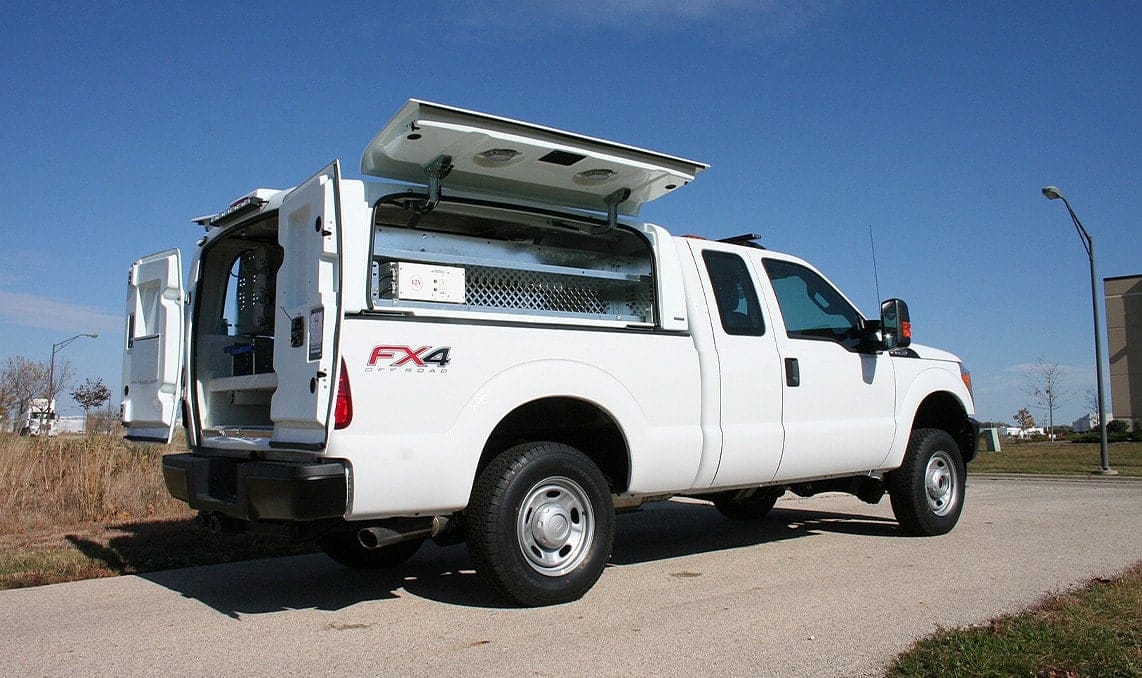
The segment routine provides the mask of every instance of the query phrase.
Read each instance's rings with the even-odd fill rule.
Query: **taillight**
[[[972,384],[972,378],[969,370],[961,363],[960,366],[961,378],[970,395],[974,398],[974,394]]]
[[[353,414],[352,399],[346,363],[342,359],[340,370],[334,411],[335,419],[335,429],[342,429],[347,427],[351,423]]]

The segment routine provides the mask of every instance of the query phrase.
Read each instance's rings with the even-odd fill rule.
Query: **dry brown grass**
[[[53,438],[27,438],[0,433],[0,535],[69,528],[82,523],[184,518],[191,514],[186,505],[171,498],[167,493],[162,479],[161,456],[168,448],[157,446],[137,446],[124,441],[116,435],[64,436]]]
[[[136,445],[122,440],[117,430],[113,435],[63,436],[56,438],[24,438],[0,432],[0,590],[90,578],[312,552],[312,544],[293,544],[283,537],[239,534],[211,535],[196,522],[194,510],[168,496],[162,477],[161,458],[164,453],[183,450],[181,440],[169,447]]]

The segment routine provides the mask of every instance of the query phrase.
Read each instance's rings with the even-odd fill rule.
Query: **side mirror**
[[[902,299],[890,299],[883,302],[881,306],[881,328],[884,348],[888,350],[907,347],[911,341],[911,327],[907,304]]]

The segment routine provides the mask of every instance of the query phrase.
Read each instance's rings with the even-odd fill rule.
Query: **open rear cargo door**
[[[363,174],[422,184],[426,183],[426,169],[443,156],[451,169],[441,183],[444,187],[481,192],[548,204],[597,211],[608,211],[610,202],[617,204],[617,213],[635,216],[642,205],[689,183],[707,164],[560,130],[418,100],[409,100],[365,149],[361,165]]]
[[[273,353],[277,384],[271,403],[270,415],[273,422],[273,433],[270,443],[272,447],[314,450],[324,449],[333,392],[338,374],[334,363],[340,315],[340,170],[336,161],[285,196],[280,208],[278,240],[284,251],[284,258],[277,275],[276,305],[279,310]]]
[[[177,417],[182,388],[184,333],[184,296],[180,252],[176,249],[151,255],[134,262],[129,272],[129,285],[126,303],[126,329],[123,370],[124,397],[121,403],[122,420],[127,428],[126,439],[170,443]]]

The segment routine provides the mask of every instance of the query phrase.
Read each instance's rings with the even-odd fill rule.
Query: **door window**
[[[812,270],[795,263],[765,258],[764,265],[773,287],[790,338],[817,339],[832,340],[854,349],[860,343],[862,322],[859,314],[832,285]]]
[[[725,332],[732,335],[761,336],[766,332],[756,291],[745,262],[741,257],[727,252],[707,250],[703,252],[703,258],[711,283],[722,326]]]

